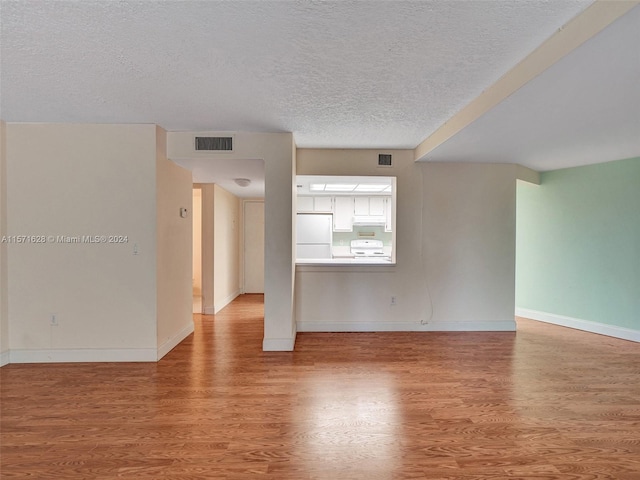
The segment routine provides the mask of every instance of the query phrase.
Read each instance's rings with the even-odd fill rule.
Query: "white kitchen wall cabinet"
[[[387,197],[379,196],[356,196],[354,203],[354,215],[359,216],[385,216],[385,201]]]
[[[315,197],[309,196],[297,196],[297,213],[332,213],[333,209],[332,197],[326,196],[319,196]]]
[[[333,198],[326,196],[318,196],[314,198],[314,212],[332,213],[333,209]]]
[[[360,216],[369,216],[369,197],[359,196],[354,197],[354,210],[353,215]]]
[[[385,197],[369,197],[369,215],[376,216],[381,216],[385,215]]]
[[[393,228],[393,217],[392,219],[393,212],[392,203],[392,199],[393,198],[389,197],[384,199],[385,219],[385,227],[384,232],[392,232]]]
[[[354,201],[354,197],[342,196],[334,197],[334,210],[333,218],[334,226],[333,228],[334,232],[353,232]]]
[[[297,196],[297,212],[313,212],[314,205],[314,201],[313,197],[305,196]]]

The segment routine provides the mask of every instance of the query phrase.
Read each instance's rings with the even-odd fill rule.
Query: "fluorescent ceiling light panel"
[[[325,188],[325,191],[341,192],[348,192],[352,191],[356,188],[357,184],[327,184]]]
[[[384,191],[388,186],[389,185],[371,184],[359,184],[355,189],[356,192],[376,192],[376,193]]]

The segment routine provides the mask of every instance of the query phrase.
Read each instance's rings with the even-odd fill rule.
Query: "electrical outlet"
[[[396,296],[391,296],[390,305],[393,306],[397,305],[397,300]]]
[[[50,316],[50,325],[53,326],[58,326],[58,315],[54,313],[53,312]]]

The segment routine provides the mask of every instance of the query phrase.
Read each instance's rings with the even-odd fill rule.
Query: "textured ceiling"
[[[11,122],[156,123],[171,131],[291,131],[299,147],[413,148],[562,26],[589,5],[592,0],[408,1],[355,1],[327,2],[261,1],[1,1],[0,117]]]

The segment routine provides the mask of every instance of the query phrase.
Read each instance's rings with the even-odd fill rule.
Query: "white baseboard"
[[[521,308],[515,308],[515,315],[526,318],[584,331],[636,342],[640,342],[640,331],[612,325],[596,322],[565,316]]]
[[[214,314],[216,314],[230,303],[236,298],[240,295],[240,290],[237,290],[237,291],[228,296],[224,299],[218,304],[214,304],[213,313]]]
[[[395,331],[516,331],[516,322],[514,321],[498,321],[492,322],[488,321],[450,322],[432,322],[425,324],[414,322],[339,322],[335,321],[311,322],[297,322],[297,332],[372,332]]]
[[[195,330],[191,322],[157,349],[150,348],[134,349],[61,349],[29,350],[25,349],[17,350],[12,349],[8,352],[3,352],[0,357],[0,366],[10,363],[71,363],[94,362],[157,362]]]
[[[8,351],[4,351],[0,353],[0,367],[9,364],[10,358],[10,352]]]
[[[263,351],[293,351],[295,344],[295,336],[289,338],[263,338]]]
[[[194,325],[192,321],[172,337],[166,341],[158,348],[157,353],[157,360],[161,359],[180,343],[189,335],[194,332]]]
[[[153,348],[127,349],[90,349],[59,349],[37,350],[10,350],[9,355],[10,363],[69,363],[92,362],[157,362],[157,349]]]

